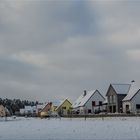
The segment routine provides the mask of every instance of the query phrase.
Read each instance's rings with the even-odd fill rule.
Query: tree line
[[[10,114],[15,115],[17,111],[18,113],[20,110],[21,109],[25,107],[26,106],[35,106],[40,103],[37,101],[30,101],[26,100],[14,99],[6,99],[8,98],[4,99],[0,98],[0,105],[2,105],[7,108]]]

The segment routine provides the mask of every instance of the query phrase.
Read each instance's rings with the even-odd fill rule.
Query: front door
[[[113,105],[113,113],[117,112],[116,111],[116,105]]]
[[[129,105],[126,105],[126,113],[129,113],[130,112],[130,108]]]
[[[112,113],[112,106],[109,106],[109,112]]]

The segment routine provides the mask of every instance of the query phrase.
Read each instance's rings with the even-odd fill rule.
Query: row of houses
[[[72,103],[67,99],[59,101],[44,103],[46,104],[40,104],[36,106],[25,106],[25,108],[24,109],[20,109],[20,111],[19,115],[24,116],[24,115],[31,116],[47,117],[52,116],[52,117],[55,116],[53,117],[57,116],[61,116],[70,114]]]
[[[25,108],[24,109],[20,109],[20,114],[23,115],[33,115],[43,117],[51,116],[55,116],[59,115],[60,116],[72,114],[79,115],[91,114],[95,114],[103,112],[108,113],[140,113],[140,89],[139,89],[135,86],[136,85],[132,83],[130,84],[110,84],[110,85],[105,96],[105,97],[97,90],[90,91],[86,91],[86,90],[77,98],[75,102],[72,103],[67,99],[57,102],[50,102],[46,104],[34,106],[33,107],[29,106],[25,106]]]
[[[75,112],[78,114],[93,114],[102,112],[111,113],[140,113],[140,89],[135,86],[135,84],[110,84],[105,97],[97,90],[88,92],[86,91],[84,91],[83,95],[82,95],[73,103],[72,107],[74,112]]]
[[[106,94],[106,97],[102,97],[104,96],[97,90],[88,92],[86,91],[84,91],[83,95],[82,95],[73,103],[72,107],[74,112],[75,112],[78,114],[93,114],[102,112],[111,113],[140,113],[140,89],[135,86],[135,84],[110,84]]]

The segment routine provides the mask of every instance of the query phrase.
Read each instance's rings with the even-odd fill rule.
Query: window
[[[88,109],[88,113],[91,113],[91,109]]]
[[[136,104],[136,109],[140,109],[140,104]]]
[[[129,109],[129,105],[126,105],[126,111],[130,110]]]
[[[62,109],[66,109],[66,107],[62,107]]]
[[[114,94],[113,99],[113,103],[115,103],[116,98]]]
[[[114,96],[112,94],[111,98],[113,104],[114,102]]]
[[[109,103],[112,103],[112,96],[109,96]]]
[[[96,102],[94,101],[92,101],[92,106],[96,106]]]
[[[99,101],[99,106],[102,106],[102,101]]]

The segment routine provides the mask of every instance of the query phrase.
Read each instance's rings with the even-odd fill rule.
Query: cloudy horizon
[[[85,90],[91,90],[98,89],[104,96],[110,83],[129,83],[134,79],[139,86],[140,84],[139,72],[140,66],[140,20],[139,16],[140,8],[140,1],[126,0],[78,0],[68,1],[70,0],[1,0],[0,3],[0,77],[0,94],[1,98],[17,98],[43,101],[56,100],[64,98],[68,98],[73,101]]]

